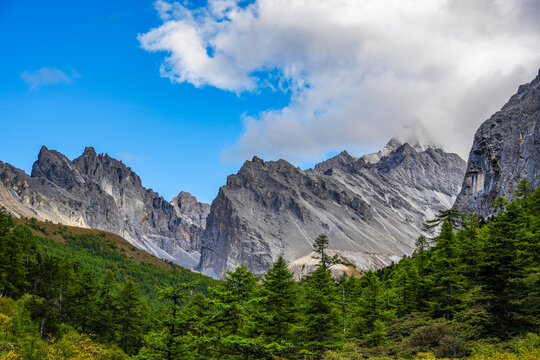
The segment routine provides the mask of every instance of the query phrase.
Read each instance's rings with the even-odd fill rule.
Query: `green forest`
[[[520,183],[512,203],[500,197],[492,205],[496,215],[483,220],[473,214],[461,214],[453,209],[443,211],[424,225],[431,236],[419,236],[413,255],[379,271],[334,279],[329,270],[342,259],[326,255],[333,241],[323,234],[315,240],[314,250],[319,261],[315,271],[297,283],[283,258],[278,259],[264,276],[256,276],[243,265],[227,273],[223,281],[217,281],[171,264],[162,265],[134,260],[103,232],[77,234],[66,227],[56,226],[54,232],[38,221],[16,222],[3,212],[0,216],[0,359],[167,359],[324,359],[328,360],[387,359],[441,359],[445,358],[527,360],[540,359],[540,189],[532,189],[526,180]]]

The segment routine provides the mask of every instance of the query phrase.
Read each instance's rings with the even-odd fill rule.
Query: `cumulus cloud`
[[[168,55],[161,66],[161,75],[179,83],[187,82],[199,87],[210,86],[238,93],[255,91],[266,86],[291,95],[288,106],[243,116],[244,131],[238,141],[222,154],[227,159],[242,160],[255,154],[268,158],[282,157],[301,161],[319,158],[330,151],[376,144],[406,129],[409,133],[416,126],[425,128],[435,141],[466,157],[475,130],[490,114],[499,109],[520,84],[532,80],[540,65],[540,32],[537,25],[540,19],[540,2],[532,0],[258,0],[248,3],[232,0],[208,0],[207,7],[194,9],[179,3],[157,2],[156,7],[163,21],[162,25],[139,36],[142,48],[151,51],[165,51]]]
[[[64,71],[54,68],[45,67],[34,71],[27,71],[23,72],[21,76],[23,80],[27,83],[31,90],[37,90],[44,86],[50,85],[69,84],[76,78],[80,76],[76,71],[72,70],[70,75],[66,74]]]

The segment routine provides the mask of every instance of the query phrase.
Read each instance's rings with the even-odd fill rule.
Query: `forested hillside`
[[[136,248],[123,239],[111,233],[41,222],[32,219],[14,220],[4,213],[0,212],[0,350],[0,358],[49,359],[77,358],[78,354],[86,359],[122,359],[137,352],[144,335],[156,326],[156,319],[165,303],[159,296],[159,289],[179,283],[197,281],[196,290],[206,294],[209,286],[215,285],[217,281],[164,261]]]
[[[418,238],[415,254],[377,272],[367,272],[360,278],[333,279],[328,270],[340,260],[325,253],[332,240],[323,235],[315,240],[319,263],[315,272],[296,283],[284,259],[279,259],[263,277],[255,277],[244,265],[229,273],[219,283],[176,269],[161,269],[154,265],[133,262],[104,235],[78,235],[61,230],[62,243],[35,236],[28,226],[17,226],[5,214],[0,217],[0,265],[2,272],[0,283],[0,353],[3,358],[48,359],[121,359],[130,356],[135,359],[317,359],[335,360],[377,358],[396,358],[536,359],[540,358],[540,189],[532,189],[524,180],[518,188],[516,200],[510,203],[499,197],[493,205],[498,215],[483,221],[474,215],[447,209],[426,224],[434,236]],[[38,222],[30,225],[40,231]]]

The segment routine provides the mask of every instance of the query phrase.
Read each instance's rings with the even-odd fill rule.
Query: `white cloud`
[[[209,0],[207,8],[190,9],[178,3],[156,2],[164,24],[138,37],[142,47],[149,51],[164,51],[169,54],[162,66],[162,75],[176,82],[188,82],[196,86],[211,86],[239,93],[268,86],[264,74],[278,74],[276,91],[291,91],[291,101],[286,107],[244,117],[244,131],[237,143],[224,151],[224,158],[242,160],[255,154],[268,158],[282,157],[299,160],[315,159],[330,151],[380,143],[411,124],[419,124],[449,149],[466,156],[475,130],[483,120],[503,105],[519,84],[530,81],[536,74],[540,65],[540,31],[537,25],[540,18],[540,2],[532,0],[258,0],[247,6],[240,6],[237,0]]]
[[[27,83],[31,90],[37,90],[44,86],[50,85],[69,84],[76,78],[81,76],[75,70],[71,70],[71,75],[68,75],[63,71],[56,68],[51,68],[45,67],[34,71],[27,71],[23,72],[21,76],[23,80]]]

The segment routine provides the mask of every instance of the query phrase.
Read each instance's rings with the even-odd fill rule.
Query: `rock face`
[[[492,211],[489,205],[500,195],[511,201],[517,184],[525,177],[536,187],[540,186],[540,74],[530,83],[519,87],[518,91],[501,110],[493,115],[480,126],[475,135],[473,145],[469,155],[466,173],[460,193],[454,206],[463,212],[473,212],[485,217],[490,215]]]
[[[228,177],[226,185],[220,188],[217,198],[213,201],[203,237],[199,269],[209,274],[222,276],[224,272],[244,263],[257,274],[263,273],[281,254],[289,263],[311,253],[313,240],[321,233],[329,235],[331,248],[354,263],[361,270],[382,267],[413,251],[415,240],[421,233],[422,222],[440,210],[451,207],[459,190],[465,170],[465,162],[458,156],[430,146],[423,150],[392,139],[382,152],[358,158],[344,152],[308,170],[304,171],[283,160],[266,162],[256,157],[251,161],[246,161],[237,174]]]
[[[42,147],[37,160],[33,166],[31,176],[8,164],[0,163],[0,204],[16,217],[34,217],[40,220],[48,220],[65,224],[107,230],[120,235],[134,245],[155,255],[191,268],[198,264],[201,244],[200,239],[204,227],[209,205],[198,203],[195,198],[183,191],[171,204],[151,190],[144,188],[139,177],[121,162],[106,155],[96,153],[93,148],[86,148],[81,156],[71,161],[59,152]]]

